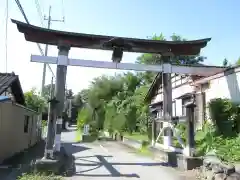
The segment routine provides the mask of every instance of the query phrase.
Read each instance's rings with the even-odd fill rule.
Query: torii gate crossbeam
[[[190,65],[192,66],[181,65],[177,65],[166,63],[164,63],[160,65],[150,65],[131,63],[121,63],[105,61],[88,60],[68,58],[66,62],[60,60],[59,57],[45,56],[35,55],[31,55],[31,62],[35,62],[53,64],[57,64],[69,66],[75,66],[88,67],[97,68],[112,69],[127,70],[142,71],[161,72],[166,73],[187,74],[191,75],[208,76],[224,71],[222,67],[212,66],[198,66]]]

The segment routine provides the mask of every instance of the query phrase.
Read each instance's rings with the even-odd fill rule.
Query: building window
[[[24,119],[24,133],[28,133],[29,121],[29,116],[26,115]]]

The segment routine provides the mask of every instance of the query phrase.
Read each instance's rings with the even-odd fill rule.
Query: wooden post
[[[194,136],[194,108],[197,106],[193,103],[195,102],[194,101],[190,102],[185,105],[186,109],[187,125],[187,143],[185,151],[185,155],[188,156],[194,156],[195,141]]]
[[[54,147],[55,147],[55,152],[60,152],[61,146],[61,135],[63,118],[63,114],[65,97],[65,88],[67,71],[68,57],[69,52],[70,48],[68,45],[60,44],[58,47],[59,51],[58,56],[58,62],[56,76],[55,91],[54,93],[55,97],[59,102],[55,107],[55,115],[56,121],[55,119],[56,125],[56,131]]]
[[[152,140],[152,146],[154,146],[156,138],[155,140],[155,128],[156,130],[155,125],[155,118],[152,118],[152,136],[151,134],[152,138],[151,136]]]
[[[165,147],[168,148],[171,146],[172,142],[172,131],[170,127],[169,128],[169,123],[171,123],[172,121],[172,88],[171,73],[162,73],[163,97],[163,113],[164,119],[168,124],[165,131],[164,132],[163,142]],[[163,56],[162,59],[164,63],[169,63],[170,61],[170,57],[168,56]]]

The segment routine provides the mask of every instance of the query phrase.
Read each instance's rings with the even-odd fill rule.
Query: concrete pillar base
[[[52,173],[56,174],[57,175],[62,175],[66,174],[69,176],[73,175],[75,173],[75,169],[74,160],[73,156],[69,155],[66,153],[64,148],[61,148],[61,151],[59,152],[54,153],[54,158],[52,159],[46,159],[45,157],[36,161],[35,163],[34,170],[36,172]]]

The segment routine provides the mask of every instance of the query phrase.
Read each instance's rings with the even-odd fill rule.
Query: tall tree
[[[53,84],[53,88],[52,90],[52,85],[50,84],[48,84],[44,86],[42,94],[43,94],[43,97],[47,102],[50,98],[51,93],[54,93],[55,88],[55,84]]]
[[[192,56],[176,56],[172,58],[170,62],[174,64],[194,64],[203,62],[206,58],[206,57],[199,55],[194,56],[190,55]],[[157,54],[144,54],[139,57],[138,57],[136,62],[138,63],[145,64],[161,64],[162,62],[161,55]],[[144,82],[144,84],[148,84],[152,83],[153,80],[157,73],[150,72],[146,72],[144,73],[140,73],[140,77],[141,75]],[[186,41],[187,39],[181,37],[181,36],[175,34],[175,33],[169,38],[173,41]],[[151,38],[154,40],[160,40],[164,41],[167,40],[163,35],[163,34],[158,35],[160,36],[155,35]]]
[[[26,107],[28,107],[28,108],[41,113],[42,112],[47,112],[47,106],[45,100],[37,93],[36,89],[33,89],[29,91],[24,93],[26,103]]]
[[[240,57],[239,57],[235,64],[238,65],[240,65]]]
[[[225,67],[227,67],[229,64],[228,60],[225,58],[224,59],[222,65]]]
[[[148,105],[144,100],[144,98],[156,74],[152,72],[145,72],[143,73],[126,73],[121,75],[109,76],[102,76],[94,79],[89,88],[82,91],[75,96],[78,102],[82,102],[89,105],[97,115],[96,118],[91,118],[95,123],[99,129],[107,128],[110,132],[116,131],[120,131],[124,130],[129,132],[138,131],[145,134],[148,130],[148,123],[151,119],[150,117]],[[195,64],[203,61],[205,57],[198,55],[196,56],[181,56],[175,57],[171,59],[171,63],[182,64]],[[160,64],[162,61],[161,56],[157,54],[144,54],[137,58],[136,62],[143,64]],[[183,41],[187,40],[180,36],[173,34],[170,38],[174,41]],[[155,40],[166,40],[162,33],[159,36],[155,35],[151,38]]]

